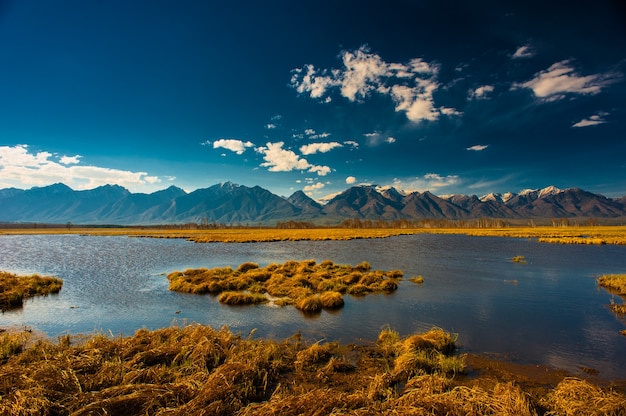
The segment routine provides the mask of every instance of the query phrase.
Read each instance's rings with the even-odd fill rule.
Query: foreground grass
[[[402,272],[397,270],[388,271],[372,270],[369,263],[363,262],[355,266],[347,265],[339,265],[329,260],[317,264],[314,260],[296,261],[291,260],[281,264],[273,263],[261,269],[256,263],[247,262],[242,264],[234,271],[231,267],[208,269],[189,269],[183,272],[177,271],[167,275],[170,290],[186,293],[201,294],[220,294],[218,300],[223,303],[237,305],[265,303],[271,299],[277,306],[292,305],[305,312],[317,312],[324,308],[339,308],[344,305],[343,294],[362,295],[370,293],[388,293],[397,289],[399,281],[402,277]]]
[[[464,358],[453,354],[455,337],[439,328],[402,338],[392,329],[383,329],[376,342],[369,345],[344,345],[334,342],[307,343],[297,336],[281,341],[240,337],[225,328],[217,330],[199,324],[151,331],[139,330],[131,337],[108,338],[99,334],[74,344],[75,338],[61,337],[57,344],[44,339],[28,347],[14,348],[0,359],[0,414],[21,415],[80,415],[103,414],[146,415],[311,415],[338,414],[367,415],[533,415],[541,414],[594,415],[623,415],[626,396],[608,389],[602,389],[583,380],[566,378],[554,386],[526,390],[509,380],[473,379],[464,375]],[[0,344],[11,343],[11,338],[24,335],[1,333]]]
[[[137,237],[168,238],[181,238],[196,242],[257,242],[315,240],[343,240],[369,238],[385,238],[393,236],[425,233],[442,234],[464,234],[474,236],[493,236],[537,239],[541,242],[567,244],[626,244],[626,226],[580,226],[558,227],[547,226],[531,227],[516,227],[499,228],[464,228],[460,227],[440,228],[323,228],[301,229],[251,228],[241,228],[198,230],[182,230],[131,228],[76,228],[0,229],[0,234],[77,234],[107,236],[122,235]]]
[[[57,293],[61,290],[63,282],[62,280],[54,277],[42,276],[35,274],[28,276],[19,276],[8,272],[0,271],[0,310],[5,311],[10,309],[22,307],[24,299],[35,296],[42,295],[47,295],[53,293]]]

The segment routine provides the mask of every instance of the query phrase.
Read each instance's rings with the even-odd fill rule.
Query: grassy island
[[[24,299],[35,296],[52,294],[57,293],[61,290],[63,282],[62,280],[54,277],[42,276],[35,274],[28,276],[19,276],[8,272],[0,271],[0,310],[5,311],[10,309],[22,307]]]
[[[347,265],[339,265],[329,260],[316,264],[315,260],[295,261],[291,260],[282,264],[273,263],[261,269],[257,263],[245,262],[235,270],[229,267],[208,269],[189,269],[183,272],[177,271],[167,275],[170,290],[187,293],[202,294],[209,293],[219,295],[218,300],[223,303],[240,305],[245,304],[256,304],[271,301],[278,305],[292,305],[305,312],[316,312],[324,308],[339,308],[344,305],[343,294],[360,295],[371,293],[388,293],[396,290],[403,274],[400,270],[384,271],[372,270],[369,263],[363,262],[355,266]]]
[[[0,414],[23,415],[75,415],[108,414],[141,415],[323,415],[327,414],[364,415],[527,415],[550,414],[621,415],[626,405],[626,395],[607,388],[600,388],[584,380],[559,375],[548,382],[530,383],[507,372],[475,377],[466,372],[466,357],[455,355],[455,336],[437,328],[424,333],[402,337],[392,329],[383,329],[375,342],[368,345],[345,345],[335,342],[308,343],[298,336],[278,341],[236,335],[226,328],[216,330],[201,324],[160,329],[155,331],[139,330],[133,336],[112,338],[101,335],[84,338],[61,337],[57,343],[42,339],[26,347],[23,333],[0,333],[0,345],[11,343],[19,345],[0,356]]]

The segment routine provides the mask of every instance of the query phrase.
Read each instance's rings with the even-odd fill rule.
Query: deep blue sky
[[[356,184],[392,185],[410,192],[429,190],[436,194],[462,193],[479,195],[549,186],[578,187],[609,196],[626,196],[626,12],[621,1],[400,1],[236,1],[0,0],[0,186],[26,189],[62,181],[75,189],[88,189],[107,183],[117,183],[135,192],[151,192],[174,184],[189,191],[229,180],[247,186],[259,185],[284,196],[302,188],[316,199]]]

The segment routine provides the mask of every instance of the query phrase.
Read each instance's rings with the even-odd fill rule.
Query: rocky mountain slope
[[[57,184],[25,190],[10,188],[0,190],[0,222],[22,222],[131,225],[140,224],[192,223],[249,224],[273,224],[278,221],[300,220],[336,223],[349,218],[372,220],[466,219],[485,218],[511,219],[538,218],[626,218],[626,197],[612,199],[576,188],[562,190],[552,187],[536,190],[526,190],[519,193],[489,194],[481,197],[464,195],[437,196],[429,192],[404,194],[393,188],[380,189],[374,186],[354,186],[335,196],[323,206],[299,190],[287,198],[280,197],[261,187],[249,187],[227,182],[188,193],[174,186],[151,194],[133,193],[118,185],[108,185],[85,191],[75,191],[63,184]]]

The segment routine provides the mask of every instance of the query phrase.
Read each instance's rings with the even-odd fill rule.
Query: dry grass
[[[566,378],[561,382],[547,395],[539,402],[549,410],[548,414],[574,416],[586,416],[601,415],[606,416],[613,415],[617,416],[626,414],[626,396],[612,391],[605,391],[591,384],[587,381],[574,378]]]
[[[623,415],[626,396],[576,379],[564,379],[552,389],[547,387],[543,394],[527,392],[509,380],[475,380],[446,369],[441,362],[454,359],[461,366],[464,358],[453,355],[455,337],[439,329],[403,338],[389,327],[380,332],[377,343],[370,345],[343,345],[335,342],[307,344],[298,335],[280,342],[239,336],[224,328],[217,330],[200,324],[151,331],[141,330],[131,337],[110,338],[100,335],[80,340],[64,336],[57,344],[47,340],[39,341],[27,347],[16,348],[5,356],[0,367],[0,415],[80,415],[103,414],[146,415],[319,415],[327,414],[376,415],[532,415],[545,414],[572,415]]]
[[[183,272],[176,271],[168,275],[170,290],[187,293],[202,294],[206,293],[221,294],[219,298],[220,302],[232,304],[260,303],[267,299],[267,295],[271,296],[274,304],[281,305],[293,305],[305,312],[317,312],[324,308],[335,309],[344,306],[343,294],[362,295],[369,293],[386,293],[396,290],[403,274],[400,270],[388,271],[372,270],[369,263],[363,262],[355,266],[347,265],[338,265],[327,259],[319,264],[313,260],[291,261],[281,264],[271,264],[263,268],[254,263],[244,263],[235,270],[229,267],[209,269],[190,269]],[[242,294],[242,299],[237,298],[234,292]],[[227,296],[222,292],[229,292]]]
[[[527,262],[526,258],[524,256],[520,255],[514,257],[510,260],[515,263],[519,263],[526,264]]]
[[[417,275],[419,276],[413,276],[408,279],[408,280],[417,284],[423,284],[424,280],[424,279],[422,275]]]
[[[224,292],[219,295],[218,299],[220,303],[231,305],[249,305],[265,303],[269,301],[267,297],[264,295],[256,293],[230,292]]]
[[[0,271],[0,310],[5,311],[9,309],[22,307],[24,299],[31,297],[58,293],[61,289],[63,284],[62,280],[54,277],[42,276],[35,274],[27,276],[19,276],[8,272]]]
[[[170,238],[182,238],[197,242],[259,242],[309,240],[343,240],[367,238],[384,238],[392,236],[424,233],[441,234],[464,234],[474,236],[489,236],[523,238],[534,238],[547,243],[572,244],[626,244],[626,226],[578,226],[560,227],[544,226],[534,227],[514,226],[502,228],[464,228],[460,227],[440,228],[324,228],[302,229],[250,228],[216,229],[212,230],[185,230],[126,228],[85,228],[75,227],[70,229],[62,228],[16,229],[1,229],[0,234],[80,234],[109,236],[110,235],[125,235],[133,237]]]
[[[605,275],[599,277],[597,281],[599,285],[605,288],[614,293],[622,296],[626,296],[626,274],[611,274]]]

